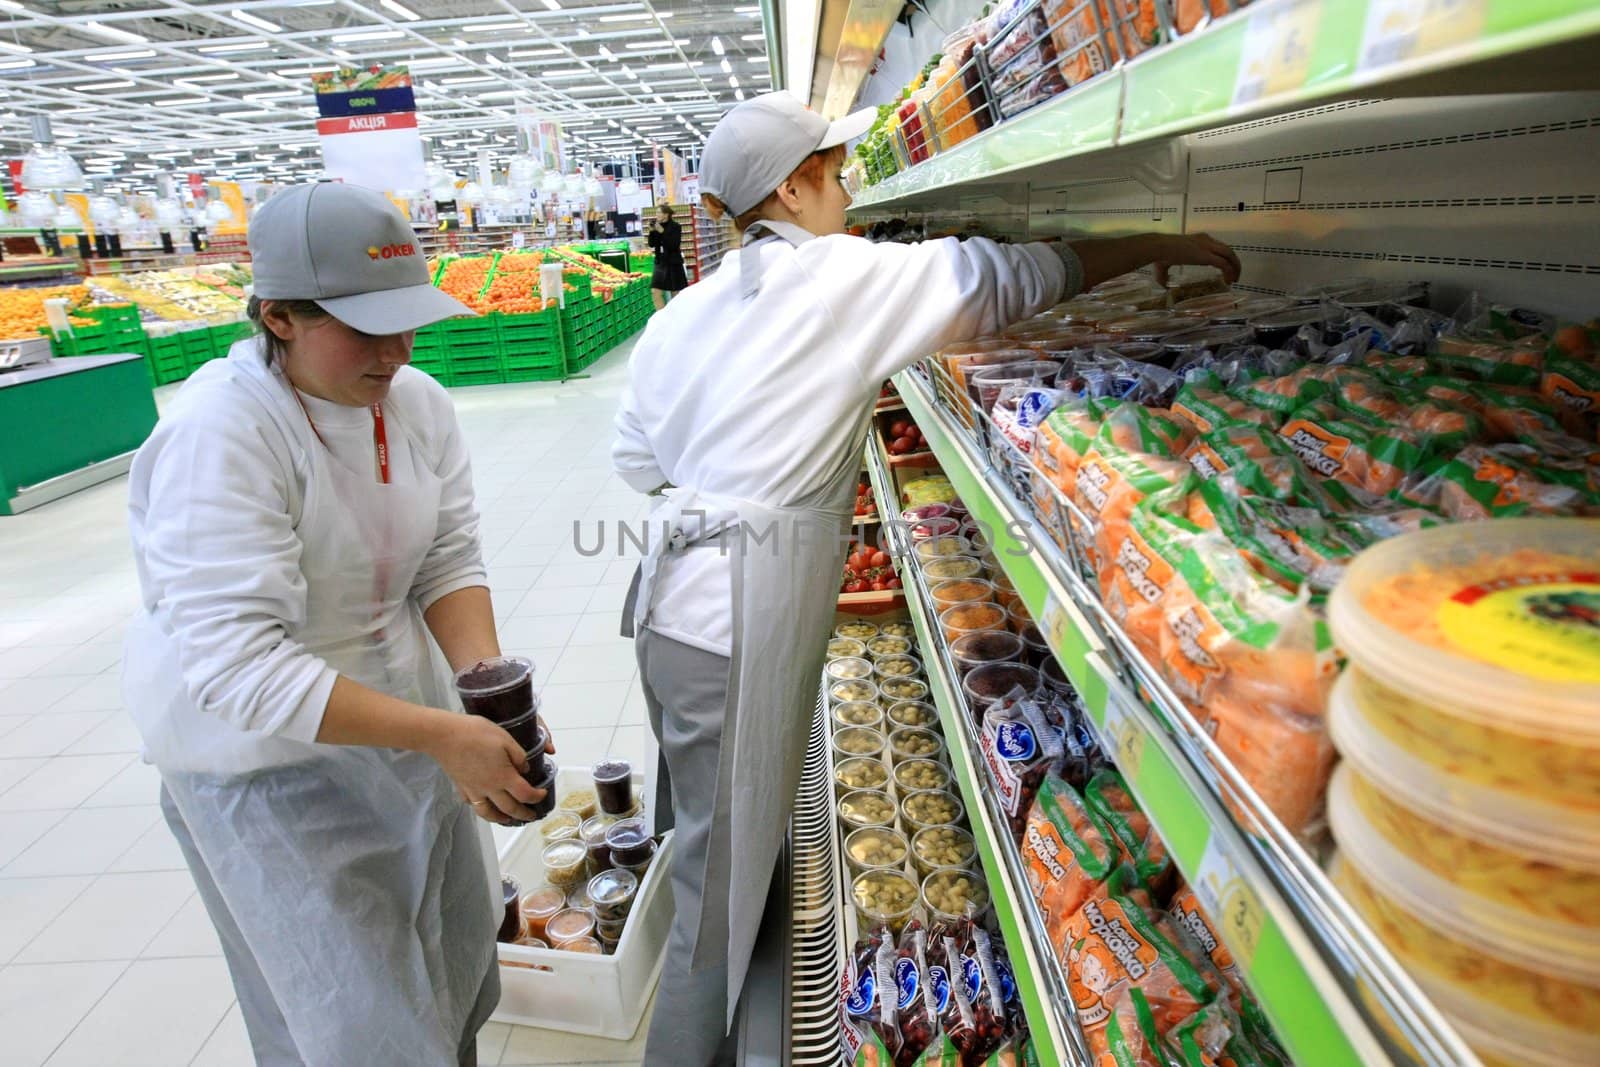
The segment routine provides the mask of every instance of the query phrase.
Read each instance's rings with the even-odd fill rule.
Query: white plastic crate
[[[666,943],[674,912],[667,867],[672,854],[673,834],[667,833],[642,882],[614,956],[599,956],[504,944],[498,944],[502,997],[491,1020],[514,1025],[533,1026],[620,1040],[629,1039],[637,1029],[664,962]],[[524,893],[546,882],[542,859],[543,839],[537,823],[517,830],[498,847],[501,871],[518,878]],[[561,768],[557,777],[558,796],[570,789],[593,787],[588,768]],[[643,796],[643,774],[634,773],[635,796]],[[530,964],[512,968],[507,963]]]

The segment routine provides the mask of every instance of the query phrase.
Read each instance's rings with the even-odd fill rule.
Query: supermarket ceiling
[[[73,153],[90,177],[109,176],[117,187],[144,188],[158,171],[199,171],[210,177],[276,181],[308,180],[320,172],[310,74],[340,65],[409,64],[415,78],[419,123],[437,158],[458,169],[486,148],[501,160],[515,149],[514,118],[524,108],[565,123],[580,163],[625,159],[654,145],[684,151],[702,141],[717,117],[741,97],[772,86],[759,0],[642,0],[616,3],[563,0],[141,0],[124,4],[96,0],[0,0],[0,153],[15,159],[29,148],[31,116],[49,114],[57,141]]]

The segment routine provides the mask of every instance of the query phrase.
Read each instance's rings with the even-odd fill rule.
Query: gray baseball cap
[[[345,183],[319,183],[286,188],[262,204],[249,224],[248,241],[253,260],[254,296],[265,299],[311,300],[345,324],[364,333],[386,335],[406,332],[450,317],[476,314],[470,308],[434,287],[418,239],[405,217],[386,197],[375,191]]]
[[[832,123],[804,105],[793,94],[783,91],[760,95],[735,106],[720,119],[706,143],[701,162],[700,189],[717,197],[736,217],[758,206],[812,153],[848,142],[866,133],[877,116],[874,109],[864,109]]]

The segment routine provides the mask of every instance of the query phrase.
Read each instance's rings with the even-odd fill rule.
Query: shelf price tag
[[[1144,731],[1121,697],[1113,691],[1106,700],[1101,740],[1124,777],[1136,780],[1142,762],[1146,740]]]
[[[1237,107],[1297,89],[1304,85],[1310,68],[1311,54],[1322,12],[1322,0],[1293,0],[1293,2],[1271,5],[1253,10],[1249,17],[1242,46],[1232,104]]]
[[[1358,70],[1366,71],[1409,60],[1477,38],[1481,34],[1486,16],[1487,0],[1370,0],[1358,59]]]
[[[1191,884],[1218,928],[1218,933],[1235,957],[1248,971],[1256,953],[1265,921],[1265,910],[1257,893],[1247,883],[1227,853],[1221,848],[1217,837],[1213,836],[1208,842]]]

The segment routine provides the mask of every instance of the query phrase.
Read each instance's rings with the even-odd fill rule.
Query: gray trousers
[[[726,962],[691,972],[690,963],[696,932],[696,901],[725,929],[729,884],[702,885],[711,830],[730,660],[642,629],[635,643],[650,723],[659,745],[660,756],[655,803],[656,832],[674,828],[676,835],[670,880],[676,909],[645,1048],[644,1067],[698,1067],[735,1062],[734,1039],[725,1035],[727,1013]]]

